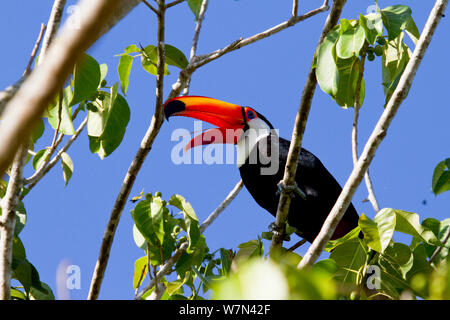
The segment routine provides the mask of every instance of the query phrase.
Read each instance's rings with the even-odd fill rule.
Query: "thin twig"
[[[143,0],[141,1],[148,7],[156,14],[158,15],[159,13],[157,9],[153,7],[150,3],[147,2],[149,1]]]
[[[212,224],[215,220],[225,209],[234,199],[243,187],[243,182],[241,179],[230,192],[227,196],[222,202],[204,221],[200,226],[200,232],[203,233],[210,224]]]
[[[75,132],[57,154],[49,161],[47,165],[43,166],[38,170],[30,177],[28,179],[24,179],[24,184],[27,185],[28,190],[31,190],[55,165],[59,160],[64,152],[66,152],[72,144],[78,137],[85,127],[87,123],[87,116],[80,125]],[[58,141],[55,145],[59,145]],[[59,136],[62,138],[62,135]]]
[[[296,17],[298,14],[298,0],[293,0],[292,12],[292,16]]]
[[[45,56],[47,53],[51,43],[56,36],[58,30],[60,26],[61,20],[66,2],[66,0],[55,0],[53,5],[47,25],[48,25],[47,31],[45,34],[39,58],[39,65],[43,61]]]
[[[279,32],[295,25],[300,22],[312,17],[320,13],[328,10],[329,8],[326,0],[323,5],[320,7],[300,16],[292,17],[286,21],[279,24],[263,32],[254,35],[245,39],[241,38],[233,42],[229,45],[221,49],[215,51],[211,53],[204,55],[198,56],[192,68],[197,68],[218,58],[225,54],[266,38]]]
[[[190,63],[192,63],[196,56],[196,54],[198,43],[200,32],[208,4],[208,0],[203,0],[200,9],[197,21],[193,39],[190,54]],[[187,95],[189,92],[191,77],[189,77],[185,86],[183,93],[183,95]]]
[[[200,232],[203,233],[216,219],[235,198],[242,188],[244,183],[240,180],[231,191],[218,207],[206,218],[200,226]],[[170,273],[172,271],[172,267],[186,251],[189,245],[188,242],[184,242],[175,252],[171,258],[167,260],[165,264],[161,266],[155,277],[159,278],[165,275]],[[135,296],[135,299],[139,299],[147,292],[152,289],[156,282],[154,277],[141,292]]]
[[[293,17],[286,21],[267,30],[244,39],[245,38],[239,38],[223,48],[204,55],[195,56],[192,63],[190,63],[185,69],[181,71],[177,80],[172,86],[172,89],[167,99],[171,99],[179,96],[189,80],[193,72],[194,72],[199,68],[215,60],[228,53],[266,38],[297,24],[298,23],[314,16],[329,9],[328,0],[324,0],[322,6],[307,13],[301,16]]]
[[[359,111],[361,104],[360,99],[356,98],[360,96],[365,65],[368,43],[366,42],[361,51],[361,69],[357,81],[355,92],[354,117],[352,127],[352,151],[353,165],[355,166],[358,160],[358,131]],[[373,185],[370,177],[369,168],[365,175],[365,181],[368,192],[368,199],[371,203],[376,213],[380,210],[374,191]]]
[[[386,135],[389,127],[401,104],[406,97],[421,62],[430,43],[436,29],[448,4],[448,0],[437,0],[434,7],[431,12],[424,29],[410,60],[405,69],[393,94],[367,142],[359,159],[335,204],[327,218],[321,230],[301,261],[298,266],[300,268],[310,266],[317,260],[349,205],[354,194],[370,164],[378,147]]]
[[[36,41],[29,59],[28,63],[24,72],[22,76],[24,76],[28,75],[31,70],[31,67],[38,51],[42,38],[46,29],[46,26],[43,24],[41,24],[41,27],[39,35],[37,40]]]
[[[449,227],[445,236],[442,242],[442,246],[437,247],[433,254],[432,255],[429,261],[430,264],[433,263],[437,256],[439,255],[443,248],[447,243],[450,237],[450,227]]]
[[[307,240],[305,239],[303,239],[299,241],[291,247],[286,250],[288,251],[293,251],[295,250],[307,242]]]
[[[170,8],[171,7],[179,4],[185,1],[186,0],[176,0],[172,2],[167,4],[166,7],[166,8]]]
[[[295,180],[297,167],[300,155],[302,140],[317,83],[315,71],[311,66],[303,91],[298,112],[296,118],[285,168],[282,183],[287,187],[295,185]],[[287,190],[282,188],[277,210],[275,225],[280,232],[274,232],[270,247],[270,253],[272,254],[276,248],[281,248],[284,237],[284,232],[291,201],[290,195],[285,191]],[[337,23],[339,19],[346,0],[335,0],[325,24],[320,38],[317,47],[321,45],[326,36]]]

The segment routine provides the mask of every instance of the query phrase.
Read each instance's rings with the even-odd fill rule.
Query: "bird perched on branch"
[[[280,138],[271,123],[262,115],[250,107],[237,105],[210,98],[197,96],[182,96],[167,101],[164,106],[164,112],[166,119],[175,116],[184,116],[205,121],[218,127],[203,132],[192,139],[185,149],[213,143],[229,143],[237,145],[237,163],[244,185],[258,204],[276,217],[280,188],[284,187],[279,184],[282,179],[289,149],[290,141]],[[288,215],[288,223],[297,229],[297,234],[310,242],[314,240],[342,190],[339,184],[317,157],[307,150],[302,148],[295,178],[297,186],[290,191],[292,199]],[[340,238],[357,226],[359,217],[353,205],[350,204],[334,233],[332,239]]]

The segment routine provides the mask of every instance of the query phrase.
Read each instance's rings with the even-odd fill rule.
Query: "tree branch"
[[[19,199],[20,192],[22,187],[22,178],[23,170],[28,152],[28,145],[24,145],[19,150],[16,155],[11,168],[11,172],[5,196],[2,200],[1,207],[2,211],[0,229],[0,296],[0,300],[9,300],[11,297],[10,286],[12,270],[12,261],[14,232],[16,220],[16,209]]]
[[[358,160],[358,127],[360,103],[360,99],[355,99],[354,110],[354,116],[352,128],[352,151],[353,165],[355,166]],[[368,192],[368,199],[371,203],[376,213],[380,210],[374,191],[372,182],[370,178],[369,167],[365,175],[365,181]],[[366,55],[368,46],[368,43],[366,42],[361,51],[361,68],[356,87],[355,92],[355,97],[360,97],[361,88],[365,66]]]
[[[135,299],[139,299],[147,292],[152,289],[155,285],[155,278],[160,278],[165,275],[169,274],[172,270],[173,265],[178,261],[188,248],[189,244],[188,242],[184,242],[166,262],[165,264],[161,266],[154,278],[150,280],[149,284],[139,293],[135,297]],[[208,216],[200,226],[200,232],[203,233],[216,219],[235,198],[242,188],[244,183],[240,180],[231,191],[218,207]]]
[[[448,3],[448,0],[437,0],[434,7],[431,12],[424,29],[411,58],[407,65],[393,94],[367,142],[359,159],[334,206],[331,211],[318,235],[298,265],[299,268],[310,266],[317,260],[345,212],[355,192],[370,164],[378,147],[383,140],[392,121],[401,104],[406,97],[421,62]]]
[[[301,98],[299,110],[297,114],[293,131],[288,155],[282,183],[287,187],[294,186],[297,167],[300,155],[302,140],[317,83],[315,71],[311,66],[308,76]],[[290,195],[286,191],[286,189],[282,189],[278,206],[275,224],[278,230],[282,232],[274,232],[270,247],[270,253],[273,254],[275,248],[281,248],[284,237],[284,232],[287,218],[291,201]],[[346,0],[335,0],[326,21],[320,38],[317,47],[319,47],[331,29],[337,24]]]
[[[196,54],[199,37],[201,28],[202,28],[202,24],[208,5],[208,0],[203,0],[199,13],[198,19],[196,25],[195,31],[192,43],[190,54],[190,63],[192,63],[195,58]],[[184,89],[183,94],[186,95],[189,93],[189,89],[191,77],[189,77],[186,84]]]
[[[66,0],[55,0],[53,5],[49,19],[47,24],[48,26],[47,32],[45,34],[39,58],[39,61],[43,61],[45,56],[47,53],[49,48],[59,29],[62,16],[66,2]]]
[[[153,7],[150,3],[147,2],[149,1],[143,0],[141,1],[148,7],[156,14],[158,15],[159,13],[157,9]]]
[[[179,4],[185,1],[186,0],[176,0],[166,5],[166,8],[170,8],[171,7]]]
[[[166,9],[164,0],[159,0],[158,5],[158,45],[157,50],[158,58],[156,84],[156,95],[155,112],[152,119],[151,124],[142,141],[139,149],[128,170],[112,210],[110,216],[105,232],[91,283],[88,299],[93,300],[97,299],[103,279],[104,273],[108,262],[110,251],[116,230],[120,217],[137,175],[147,155],[150,151],[154,141],[163,123],[163,88],[165,57],[164,51],[165,31],[165,15]]]
[[[24,185],[27,185],[28,190],[30,190],[50,171],[60,159],[63,153],[67,151],[74,141],[76,140],[87,124],[87,116],[74,133],[71,137],[56,155],[49,161],[40,167],[32,176],[27,179],[24,179]],[[62,139],[63,135],[61,134],[57,141],[55,145],[57,146]]]
[[[85,50],[98,39],[105,24],[112,16],[118,5],[116,1],[99,0],[95,1],[83,0],[80,5],[80,9],[83,13],[80,17],[81,21],[79,29],[66,25],[61,36],[54,41],[49,50],[45,59],[29,76],[16,94],[8,104],[3,116],[3,120],[0,129],[0,171],[1,175],[10,163],[20,145],[26,142],[45,109],[54,97],[72,70],[75,63]]]
[[[30,73],[32,64],[35,59],[40,44],[43,36],[46,29],[46,26],[43,24],[41,24],[41,27],[39,35],[36,41],[29,59],[28,63],[24,72],[22,76],[26,76]]]

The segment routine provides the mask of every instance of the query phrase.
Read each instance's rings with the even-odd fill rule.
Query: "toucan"
[[[207,130],[196,136],[186,145],[185,150],[198,146],[216,143],[230,143],[236,145],[237,164],[243,183],[256,202],[275,217],[279,201],[280,183],[283,177],[290,141],[279,137],[272,124],[261,114],[251,107],[238,105],[211,98],[199,96],[181,96],[168,100],[164,105],[164,114],[166,119],[175,116],[183,116],[205,121],[217,127]],[[317,157],[302,147],[297,168],[295,180],[298,187],[297,191],[293,195],[288,215],[288,224],[296,229],[297,234],[309,242],[313,242],[342,190],[340,185]],[[351,203],[330,239],[340,238],[358,226],[359,215]]]

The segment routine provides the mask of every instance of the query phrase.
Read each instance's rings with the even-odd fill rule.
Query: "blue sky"
[[[56,269],[63,260],[81,267],[81,289],[70,291],[73,299],[86,299],[104,230],[112,207],[127,169],[150,122],[155,103],[155,79],[136,64],[132,68],[127,98],[131,111],[131,118],[122,145],[111,155],[103,160],[89,151],[87,135],[85,131],[69,150],[75,166],[74,174],[68,186],[64,187],[61,166],[57,165],[24,200],[29,219],[21,235],[29,259],[37,268],[43,281],[49,284],[56,293]],[[435,197],[431,191],[431,176],[437,163],[448,157],[450,136],[449,126],[450,110],[447,100],[450,73],[448,36],[449,30],[448,16],[442,20],[418,73],[408,97],[402,105],[372,163],[371,174],[380,207],[390,207],[419,213],[422,219],[430,216],[440,220],[449,217],[450,193]],[[308,70],[326,15],[321,14],[276,35],[236,51],[198,70],[192,78],[191,94],[209,96],[233,103],[251,106],[267,117],[284,138],[289,138]],[[131,196],[137,195],[143,189],[147,192],[160,191],[167,200],[174,192],[183,195],[192,205],[200,220],[205,219],[223,199],[240,178],[236,165],[174,165],[169,156],[175,143],[170,140],[172,131],[179,128],[194,130],[192,119],[175,118],[164,125],[135,183]],[[199,42],[199,53],[207,53],[222,47],[239,38],[253,35],[287,19],[291,11],[291,0],[211,0]],[[352,170],[351,145],[350,139],[353,111],[340,108],[330,97],[318,89],[315,95],[304,139],[303,146],[318,156],[342,185]],[[0,5],[0,35],[3,45],[0,54],[0,88],[4,88],[18,79],[24,70],[41,24],[47,22],[53,0],[30,1],[3,1]],[[205,233],[207,243],[213,251],[221,247],[236,249],[238,244],[256,238],[272,221],[271,215],[257,205],[244,188],[236,199]],[[114,57],[130,44],[156,44],[156,18],[145,5],[140,5],[88,51],[100,63],[107,63],[109,67],[107,79],[111,85],[118,80],[117,71],[118,57]],[[116,234],[99,299],[133,299],[132,277],[134,261],[144,253],[134,245],[130,212],[133,206],[130,202],[125,207]],[[381,67],[379,58],[366,66],[366,97],[361,113],[359,131],[360,151],[383,110],[384,98],[381,82]],[[184,2],[167,12],[166,42],[177,47],[188,56],[196,21]],[[410,5],[418,28],[422,30],[434,1],[398,1],[378,0],[380,7],[396,4]],[[366,11],[373,1],[348,1],[342,17],[351,19]],[[361,202],[368,196],[363,183],[352,200],[358,212],[373,217],[374,212],[370,204]],[[176,79],[179,70],[172,66],[165,82],[165,97]],[[300,1],[301,13],[319,7],[323,0]],[[51,143],[53,132],[49,129],[39,143],[40,149]],[[297,253],[303,254],[308,246],[303,246]],[[34,169],[27,167],[26,176],[30,175]]]

